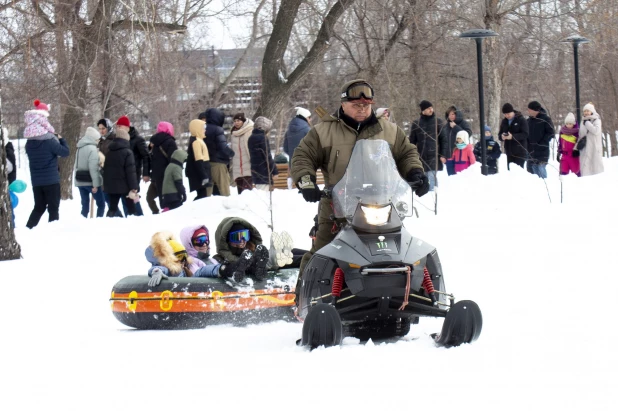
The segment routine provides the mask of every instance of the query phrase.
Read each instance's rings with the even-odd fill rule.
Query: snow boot
[[[253,260],[252,261],[253,253],[249,250],[244,250],[237,260],[235,262],[231,262],[225,261],[221,266],[219,270],[220,276],[224,278],[230,278],[236,282],[241,282],[245,276],[245,272],[251,264]]]
[[[256,280],[261,281],[266,277],[267,271],[267,265],[269,261],[269,254],[268,250],[265,246],[260,244],[255,249],[249,271],[251,273],[255,276]]]

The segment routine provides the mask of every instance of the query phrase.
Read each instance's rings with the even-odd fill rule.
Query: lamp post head
[[[458,35],[460,36],[457,36],[461,38],[482,39],[488,37],[494,37],[499,35],[495,32],[491,30],[483,29],[473,29],[464,32]]]
[[[582,36],[578,35],[572,35],[560,41],[563,43],[570,43],[576,46],[580,44],[590,43],[590,40]]]

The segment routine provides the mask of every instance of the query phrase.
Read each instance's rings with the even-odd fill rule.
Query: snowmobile
[[[441,333],[431,335],[438,346],[450,347],[474,341],[480,336],[482,325],[481,311],[475,302],[468,300],[456,302],[454,296],[446,292],[441,263],[435,247],[411,235],[403,226],[402,219],[412,216],[413,197],[412,188],[399,174],[388,143],[383,140],[361,140],[356,143],[344,176],[332,189],[322,192],[333,199],[333,222],[342,221],[342,227],[333,241],[315,253],[304,269],[299,297],[297,314],[303,321],[302,338],[298,344],[312,348],[339,345],[346,335],[362,339],[389,339],[407,335],[412,324],[417,324],[420,317],[444,317]]]

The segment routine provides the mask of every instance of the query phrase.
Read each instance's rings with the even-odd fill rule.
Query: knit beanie
[[[129,141],[130,141],[130,137],[127,131],[123,130],[117,130],[116,133],[116,137],[122,139]]]
[[[593,114],[596,113],[596,110],[593,104],[592,103],[588,103],[583,107],[582,111],[587,110],[593,113]]]
[[[465,144],[469,144],[469,136],[466,130],[461,130],[456,134],[456,138],[461,138],[462,140]]]
[[[174,128],[172,124],[168,122],[163,121],[158,123],[157,128],[157,133],[166,133],[172,136],[174,136]]]
[[[92,127],[87,127],[84,137],[88,140],[95,142],[98,142],[101,137],[101,136],[97,129],[96,129]]]
[[[528,109],[539,112],[542,108],[541,104],[537,101],[530,101],[528,105]]]
[[[576,122],[575,117],[573,113],[569,112],[565,118],[564,122],[565,126],[567,124],[575,124]]]
[[[116,125],[119,126],[123,126],[130,127],[130,121],[128,117],[126,116],[122,116],[117,120]]]
[[[487,131],[491,132],[491,128],[487,125],[484,126],[484,131],[488,132]]]
[[[502,107],[502,113],[505,114],[506,114],[514,112],[514,110],[513,106],[509,103],[505,103]]]
[[[233,120],[240,120],[244,123],[246,120],[245,114],[243,112],[239,112],[241,113],[238,113],[233,116]]]
[[[209,234],[208,230],[203,227],[201,227],[193,233],[192,238],[192,240],[204,235],[209,238]]]
[[[426,100],[422,100],[419,105],[421,110],[421,112],[433,106],[431,102]]]
[[[247,229],[248,228],[239,223],[234,223],[230,229],[229,232],[230,233],[241,230]]]
[[[50,107],[46,104],[37,99],[37,100],[34,101],[34,106],[36,110],[41,110],[49,112]]]
[[[270,131],[270,130],[272,126],[272,121],[265,117],[261,116],[257,118],[256,119],[254,123],[254,129],[258,129],[263,131],[266,132]]]
[[[311,117],[311,112],[308,110],[304,108],[300,107],[296,107],[296,114],[297,116],[301,116],[307,119]]]

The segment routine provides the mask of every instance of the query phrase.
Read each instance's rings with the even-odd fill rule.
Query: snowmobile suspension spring
[[[423,287],[434,303],[436,301],[434,291],[435,293],[435,290],[428,270],[427,267],[424,267],[424,278],[422,284]]]
[[[337,268],[334,274],[333,282],[332,287],[332,295],[336,297],[340,297],[343,286],[344,280],[344,273],[342,269],[341,268]]]

